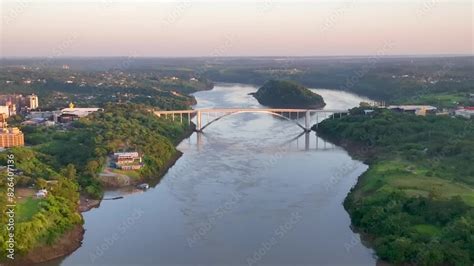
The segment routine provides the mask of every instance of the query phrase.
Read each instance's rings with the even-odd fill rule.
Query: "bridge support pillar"
[[[310,132],[305,132],[305,150],[309,150],[310,146]]]
[[[197,112],[196,121],[196,131],[201,132],[202,124],[202,115],[201,111],[198,110]]]
[[[311,118],[310,116],[310,112],[308,109],[305,113],[305,131],[307,132],[311,131],[311,127],[310,122]]]

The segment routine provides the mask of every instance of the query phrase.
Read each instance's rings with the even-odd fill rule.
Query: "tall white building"
[[[10,116],[9,113],[9,107],[7,106],[0,106],[0,115],[4,115],[5,118],[8,118]]]
[[[27,96],[28,101],[27,104],[28,102],[28,107],[30,110],[37,109],[39,107],[38,96],[37,96],[34,94]]]
[[[16,114],[16,105],[9,103],[6,104],[8,105],[0,105],[0,114],[4,114],[7,119],[9,117]]]

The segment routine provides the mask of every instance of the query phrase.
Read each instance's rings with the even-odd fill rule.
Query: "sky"
[[[469,0],[383,0],[281,1],[268,0],[258,1],[161,1],[101,0],[97,1],[21,0],[1,0],[1,26],[0,57],[45,57],[94,56],[177,57],[200,56],[322,56],[345,55],[422,55],[473,54],[473,1]]]

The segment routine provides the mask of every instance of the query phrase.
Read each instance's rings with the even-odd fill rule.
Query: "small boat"
[[[107,198],[102,199],[104,200],[115,200],[125,198],[122,196],[118,196],[117,197]]]
[[[144,183],[137,185],[137,188],[140,189],[145,190],[149,189],[149,184],[145,183]]]

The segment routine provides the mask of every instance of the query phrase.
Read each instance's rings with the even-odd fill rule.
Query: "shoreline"
[[[68,231],[59,238],[54,244],[50,245],[44,245],[38,246],[32,249],[27,255],[17,258],[11,263],[7,262],[6,265],[34,265],[45,262],[60,258],[75,251],[81,246],[84,235],[85,230],[81,224],[77,224],[72,229]]]
[[[33,265],[46,262],[64,257],[72,253],[81,247],[84,236],[85,230],[82,223],[76,225],[70,230],[65,233],[55,241],[55,243],[51,245],[41,245],[34,248],[27,254],[21,257],[15,259],[13,263],[7,262],[6,265]],[[104,198],[98,199],[90,199],[83,195],[80,195],[80,202],[78,206],[78,211],[82,218],[82,213],[86,212],[94,208],[99,208],[101,203]],[[157,176],[148,180],[156,182],[152,186],[156,186],[166,174],[171,167],[176,163],[183,154],[180,150],[176,150],[176,152],[167,162]],[[195,125],[193,123],[174,144],[175,149],[182,141],[191,136],[194,132]],[[117,190],[125,186],[120,186],[118,187],[113,187],[112,190]],[[146,177],[136,183],[147,180]]]
[[[367,170],[362,173],[357,177],[357,181],[355,185],[351,188],[347,195],[346,195],[342,204],[346,212],[348,213],[351,220],[351,225],[350,227],[353,232],[360,235],[360,243],[365,246],[373,250],[373,255],[377,258],[376,262],[376,266],[386,266],[393,265],[386,261],[379,259],[375,251],[373,243],[374,239],[373,235],[366,233],[362,231],[357,227],[352,224],[352,216],[345,202],[349,199],[351,193],[356,190],[361,186],[361,181],[367,178],[366,173],[372,166],[372,161],[375,157],[378,151],[374,148],[359,144],[355,142],[342,139],[335,138],[324,134],[315,130],[313,130],[318,133],[318,136],[329,141],[338,146],[342,147],[348,153],[351,158],[361,161],[368,166]]]

